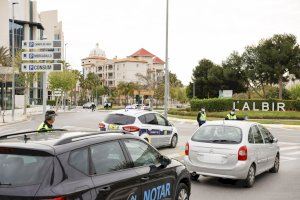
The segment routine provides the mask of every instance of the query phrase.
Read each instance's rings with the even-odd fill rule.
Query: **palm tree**
[[[130,103],[129,102],[129,97],[134,95],[134,91],[137,87],[137,84],[136,84],[132,82],[120,82],[117,87],[117,92],[118,90],[119,95],[121,95],[125,96],[126,100],[126,104]]]
[[[9,66],[10,64],[10,59],[9,50],[5,47],[1,46],[3,47],[0,47],[0,64],[3,66]]]

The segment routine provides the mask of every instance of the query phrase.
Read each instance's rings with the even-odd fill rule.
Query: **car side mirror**
[[[169,165],[171,164],[171,159],[170,159],[165,156],[161,155],[159,158],[160,164],[161,164],[161,168],[165,168]]]
[[[272,143],[277,143],[278,141],[278,139],[277,138],[273,138]]]

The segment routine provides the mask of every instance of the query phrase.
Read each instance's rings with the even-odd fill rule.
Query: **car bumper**
[[[194,172],[201,175],[207,176],[224,178],[233,179],[246,179],[248,174],[249,166],[250,168],[250,163],[246,161],[238,161],[236,165],[230,168],[210,168],[199,165],[196,165],[191,162],[188,156],[185,156],[184,158],[184,162],[189,172],[192,173]]]

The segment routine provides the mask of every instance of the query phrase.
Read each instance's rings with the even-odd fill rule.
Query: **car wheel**
[[[189,190],[186,184],[180,183],[178,187],[178,189],[176,193],[176,200],[189,200],[189,192],[188,192]]]
[[[255,179],[256,170],[254,164],[252,164],[249,169],[247,177],[243,182],[244,182],[244,186],[248,188],[252,187],[254,185]]]
[[[194,181],[198,181],[198,180],[200,176],[200,175],[195,173],[191,173],[190,176],[191,180]]]
[[[178,137],[175,133],[175,135],[173,135],[173,138],[172,136],[170,147],[172,148],[176,148],[178,141]]]
[[[278,153],[277,156],[276,155],[274,165],[270,170],[270,172],[274,173],[278,173],[280,165],[280,161]]]

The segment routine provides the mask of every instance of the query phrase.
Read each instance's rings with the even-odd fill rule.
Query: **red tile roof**
[[[143,48],[142,48],[136,52],[130,56],[133,57],[140,57],[138,56],[145,57],[152,57],[156,56],[154,55],[148,51]]]
[[[153,63],[156,64],[165,64],[165,62],[158,57],[156,56],[154,57],[153,58]]]

